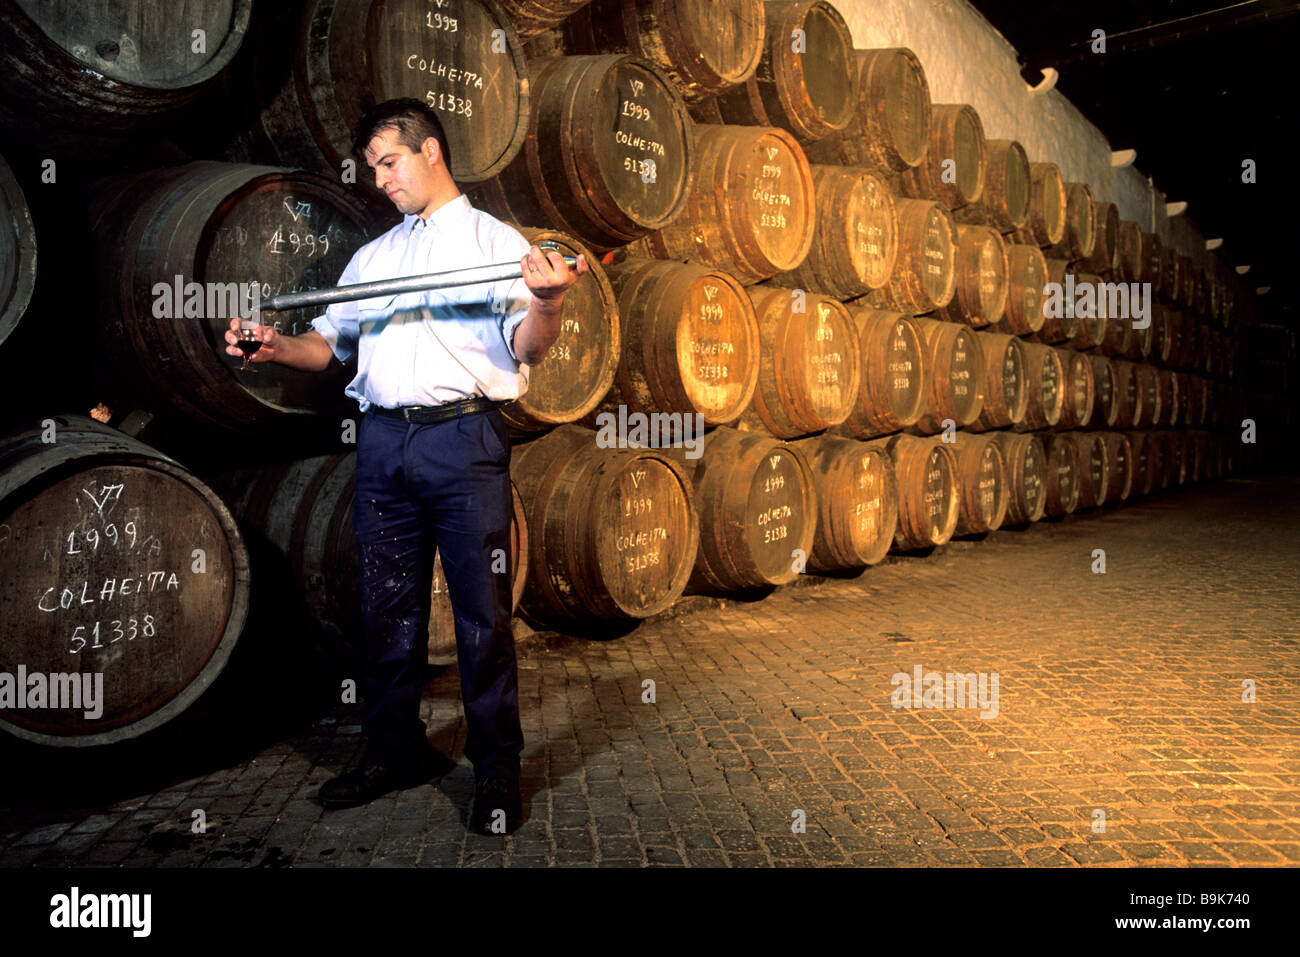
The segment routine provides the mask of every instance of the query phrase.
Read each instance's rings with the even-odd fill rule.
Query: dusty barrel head
[[[16,128],[38,118],[41,125],[119,133],[154,127],[193,102],[235,58],[247,33],[253,2],[248,0],[190,6],[152,0],[81,4],[35,0],[12,0],[0,9],[0,46],[8,55],[5,71],[0,72],[0,116]]]
[[[542,361],[529,369],[528,388],[518,399],[505,405],[502,411],[513,430],[519,433],[537,432],[561,424],[577,421],[592,411],[611,388],[623,348],[624,333],[617,296],[605,269],[590,250],[573,238],[557,231],[523,227],[520,231],[530,243],[553,242],[564,256],[584,255],[589,271],[564,293],[559,335]]]
[[[733,422],[750,404],[759,377],[760,337],[757,318],[750,296],[740,283],[720,269],[693,264],[629,257],[606,268],[617,293],[624,333],[615,385],[598,409],[616,413],[620,403],[632,411],[701,414],[709,426]]]
[[[1019,431],[1029,431],[1050,427],[1059,421],[1064,398],[1064,372],[1058,350],[1038,343],[1024,343],[1027,365],[1027,377],[1028,399],[1025,416],[1015,427]]]
[[[831,428],[845,421],[857,401],[863,372],[861,347],[855,323],[845,306],[835,300],[797,290],[763,286],[750,289],[758,318],[761,342],[760,372],[752,406],[740,419],[743,427],[767,431],[779,438],[793,438]]]
[[[900,313],[850,305],[849,312],[855,322],[861,346],[863,369],[857,400],[845,421],[834,429],[838,434],[863,439],[892,433],[915,423],[925,410],[929,351],[923,334],[913,318]]]
[[[796,447],[763,435],[742,433],[722,426],[707,435],[702,458],[689,462],[700,521],[700,546],[688,586],[691,592],[718,592],[786,584],[802,572],[814,543],[818,506],[815,480],[805,457]]]
[[[896,548],[907,550],[938,546],[950,540],[956,528],[959,514],[959,490],[956,459],[951,449],[939,440],[901,434],[885,439],[874,440],[868,444],[887,449],[893,459],[899,494],[899,521],[894,543]]]
[[[1078,505],[1079,489],[1077,447],[1071,436],[1053,435],[1046,438],[1047,447],[1045,510],[1046,515],[1061,516],[1073,512]]]
[[[232,514],[213,490],[171,458],[104,425],[79,416],[55,416],[32,428],[21,428],[0,438],[0,570],[0,631],[3,635],[6,706],[0,710],[0,727],[24,739],[48,745],[80,747],[118,742],[161,726],[186,710],[223,671],[247,617],[250,579],[248,555]]]
[[[951,321],[964,322],[974,328],[981,328],[998,322],[1005,312],[1008,296],[1008,263],[1005,244],[1000,233],[992,227],[961,225],[956,227],[955,292],[949,303],[937,310],[938,314]]]
[[[915,320],[926,338],[929,376],[926,409],[912,430],[924,434],[932,434],[974,423],[981,413],[986,392],[985,363],[980,340],[975,332],[964,325],[921,317]]]
[[[1044,288],[1048,280],[1047,263],[1041,251],[1035,246],[1013,243],[1006,246],[1008,286],[1006,305],[1002,318],[996,325],[999,332],[1020,336],[1028,335],[1041,329],[1045,321],[1045,305]]]
[[[787,131],[769,128],[696,124],[694,128],[696,161],[693,185],[681,216],[673,223],[647,237],[631,249],[634,254],[701,263],[726,270],[747,285],[797,268],[810,252],[815,230],[816,198],[811,169],[800,146]]]
[[[812,165],[812,171],[816,198],[815,233],[808,255],[796,269],[773,276],[772,283],[791,288],[804,288],[841,299],[854,298],[884,285],[893,272],[898,253],[897,207],[889,187],[881,177],[864,168]]]
[[[929,140],[925,156],[918,165],[903,172],[901,181],[908,196],[938,200],[951,210],[976,202],[983,196],[986,164],[984,130],[978,114],[970,104],[935,104]]]
[[[816,572],[860,567],[880,562],[893,544],[898,518],[898,494],[893,462],[886,450],[859,441],[831,436],[817,436],[790,443],[803,454],[814,478],[818,504],[817,530],[808,564]]]
[[[942,204],[927,200],[901,198],[897,201],[898,217],[898,254],[893,274],[885,285],[873,295],[873,300],[888,308],[911,314],[927,313],[946,305],[952,300],[956,287],[956,231],[951,216]]]
[[[853,40],[846,22],[835,7],[821,0],[764,3],[765,31],[762,56],[753,76],[744,83],[721,91],[711,104],[720,123],[744,125],[773,126],[789,131],[802,143],[809,143],[845,129],[853,118],[856,101],[858,75],[853,62]]]
[[[1044,514],[1047,482],[1047,462],[1043,445],[1037,435],[1008,432],[993,432],[992,436],[1001,449],[1007,469],[1008,485],[1008,505],[1004,525],[1023,525],[1040,520]]]
[[[765,49],[766,21],[762,0],[594,0],[586,4],[576,0],[576,11],[564,21],[562,29],[568,54],[628,53],[646,59],[670,77],[688,102],[696,102],[752,79]],[[509,0],[513,3],[550,7],[544,0]],[[530,25],[519,32],[533,32]],[[553,20],[561,19],[548,9]]]
[[[1078,498],[1077,508],[1094,508],[1106,502],[1110,491],[1111,468],[1107,444],[1101,433],[1092,432],[1070,433],[1076,447]]]
[[[955,534],[978,534],[998,529],[1005,519],[1009,496],[1005,460],[1000,448],[991,436],[957,433],[951,447],[956,458],[959,490],[959,514]]]
[[[327,177],[260,166],[198,162],[118,180],[98,195],[90,210],[91,235],[96,254],[96,290],[103,308],[98,329],[113,393],[142,407],[165,403],[186,417],[227,430],[342,409],[342,390],[353,375],[339,366],[321,373],[307,373],[274,363],[259,364],[253,373],[219,349],[233,317],[251,315],[255,292],[260,299],[334,283],[372,230],[370,214],[349,191]],[[310,308],[276,313],[267,320],[288,336],[305,333],[318,313]],[[362,304],[378,316],[375,299]]]
[[[858,95],[853,118],[845,129],[806,145],[809,156],[815,163],[835,163],[847,166],[863,166],[883,171],[901,171],[919,164],[924,158],[932,122],[932,107],[928,82],[916,53],[906,48],[854,50]]]
[[[649,617],[666,609],[682,594],[696,556],[700,529],[690,480],[681,462],[683,450],[635,447],[622,436],[609,443],[602,434],[569,423],[512,450],[511,476],[524,507],[528,532],[529,574],[519,608],[532,620],[541,623],[570,623],[594,620],[616,621]]]
[[[13,331],[28,306],[35,286],[37,246],[34,224],[23,193],[9,166],[0,156],[0,346]]]
[[[984,401],[979,418],[968,427],[973,431],[979,432],[1011,426],[1023,420],[1028,402],[1027,362],[1023,343],[1018,338],[998,333],[978,332],[985,368],[985,382]]]
[[[601,253],[629,243],[672,223],[685,208],[695,166],[695,145],[684,101],[669,80],[649,62],[627,55],[541,57],[528,61],[531,113],[525,146],[496,177],[472,189],[473,200],[503,218],[522,225],[544,224],[564,231]]]
[[[1065,182],[1058,167],[1052,163],[1031,162],[1030,167],[1030,197],[1028,214],[1024,226],[1015,232],[1016,240],[1023,243],[1050,247],[1062,241],[1066,230],[1066,214],[1068,202]]]

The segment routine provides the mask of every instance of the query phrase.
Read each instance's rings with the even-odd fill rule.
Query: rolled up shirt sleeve
[[[532,294],[522,277],[512,280],[505,280],[494,284],[491,295],[493,312],[498,315],[503,339],[511,356],[516,363],[521,363],[513,345],[515,332],[526,316],[532,300]],[[520,260],[528,253],[531,243],[512,227],[499,230],[493,241],[493,251],[494,261]]]
[[[357,301],[330,304],[325,313],[312,321],[311,327],[325,339],[331,350],[341,363],[345,363],[356,357],[360,331]],[[341,286],[361,282],[358,260],[359,250],[345,269],[337,284]]]

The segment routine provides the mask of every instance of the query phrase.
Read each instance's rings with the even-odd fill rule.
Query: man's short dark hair
[[[398,142],[415,152],[420,152],[426,139],[432,137],[438,142],[443,161],[449,173],[451,169],[451,156],[445,133],[436,112],[426,104],[414,98],[400,98],[386,101],[368,109],[357,124],[353,142],[353,151],[358,157],[362,157],[366,148],[375,136],[388,129],[398,130]]]

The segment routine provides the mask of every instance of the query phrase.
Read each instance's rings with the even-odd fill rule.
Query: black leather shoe
[[[494,835],[513,833],[522,823],[522,802],[517,778],[485,777],[476,780],[474,805],[469,827],[475,833]]]
[[[375,764],[365,764],[347,771],[324,783],[319,790],[318,799],[325,809],[339,809],[364,805],[389,792],[418,786],[444,774],[454,764],[436,753],[422,757],[418,763],[411,766],[391,767]]]

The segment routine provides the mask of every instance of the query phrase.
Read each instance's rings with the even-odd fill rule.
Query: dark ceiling
[[[1243,280],[1246,288],[1272,287],[1260,300],[1262,314],[1290,313],[1294,285],[1286,280],[1296,269],[1294,149],[1300,51],[1300,3],[1277,0],[1167,0],[1133,3],[1104,0],[1083,3],[1058,0],[970,0],[1018,51],[1025,79],[1037,84],[1044,66],[1058,69],[1057,89],[1075,104],[1117,149],[1136,148],[1136,166],[1172,201],[1188,201],[1187,214],[1207,238],[1223,237],[1221,252],[1231,264],[1252,266]],[[1242,183],[1243,160],[1256,160],[1256,184]],[[1106,31],[1106,53],[1092,53],[1093,30]]]

